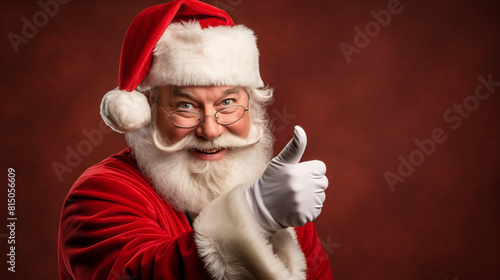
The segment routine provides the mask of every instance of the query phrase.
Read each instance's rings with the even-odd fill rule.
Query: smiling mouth
[[[214,154],[224,149],[222,148],[215,148],[211,149],[194,149],[192,150],[200,153],[209,154]]]

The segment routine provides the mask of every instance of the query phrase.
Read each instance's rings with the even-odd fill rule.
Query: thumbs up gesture
[[[303,162],[300,161],[306,147],[307,139],[305,132],[300,126],[296,126],[293,138],[277,156],[273,158],[261,177],[246,191],[246,199],[257,221],[264,231],[271,235],[278,230],[288,227],[297,227],[314,220],[321,212],[325,196],[325,191],[328,186],[328,180],[326,176],[326,165],[321,161],[316,160]]]

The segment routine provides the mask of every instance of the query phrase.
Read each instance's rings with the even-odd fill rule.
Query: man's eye
[[[192,104],[187,102],[181,102],[179,105],[180,108],[184,110],[188,110],[193,108]]]
[[[233,102],[233,100],[231,99],[226,99],[222,101],[222,105],[227,106],[232,104]]]

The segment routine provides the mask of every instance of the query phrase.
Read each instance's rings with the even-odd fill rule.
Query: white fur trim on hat
[[[205,262],[208,271],[214,279],[274,279],[293,280],[306,279],[306,260],[298,242],[295,230],[291,228],[279,231],[268,239],[262,232],[246,202],[245,195],[245,188],[238,187],[227,193],[217,198],[204,208],[194,222],[195,240],[199,254]]]
[[[100,111],[102,117],[106,124],[116,131],[121,133],[134,132],[150,122],[151,116],[151,110],[147,98],[143,93],[136,91],[129,92],[116,89],[105,94],[101,102]]]
[[[252,30],[242,25],[230,26],[221,26],[202,28],[198,21],[171,23],[157,43],[153,53],[153,61],[149,73],[138,88],[140,90],[146,90],[156,86],[174,85],[179,86],[221,86],[219,85],[250,87],[263,87],[263,82],[260,76],[259,65],[259,53],[256,42],[256,38]]]

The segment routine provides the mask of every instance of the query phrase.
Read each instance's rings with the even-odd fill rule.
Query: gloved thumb
[[[301,127],[297,125],[294,129],[294,135],[293,139],[288,142],[288,143],[280,153],[280,154],[275,157],[273,161],[284,163],[296,164],[299,163],[304,152],[307,144],[307,137],[305,131]]]

